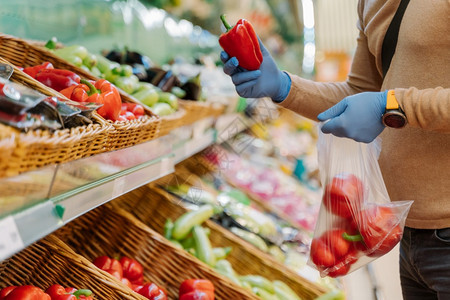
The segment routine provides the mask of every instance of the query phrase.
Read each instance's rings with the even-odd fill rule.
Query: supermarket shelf
[[[101,205],[121,195],[164,176],[174,172],[173,154],[169,154],[168,156],[159,158],[153,161],[147,163],[114,175],[84,187],[79,188],[51,199],[57,206],[60,211],[64,211],[62,218],[63,222],[66,223],[96,207]]]
[[[184,160],[203,150],[217,141],[217,134],[214,119],[206,118],[191,125],[176,129],[174,133],[160,138],[131,147],[101,154],[70,162],[51,166],[12,177],[0,179],[0,187],[8,187],[8,191],[0,195],[0,262],[83,214],[121,195],[173,172],[175,164]],[[246,126],[241,126],[238,130],[243,131]]]
[[[173,150],[175,156],[174,160],[176,164],[184,160],[205,149],[211,145],[215,142],[216,133],[217,132],[213,129],[206,131],[202,137],[194,138],[180,145]]]
[[[220,116],[216,122],[217,136],[217,142],[222,143],[232,139],[239,133],[243,131],[250,126],[249,121],[243,114],[237,113],[229,114]]]

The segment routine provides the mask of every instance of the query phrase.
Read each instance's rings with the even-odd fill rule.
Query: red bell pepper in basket
[[[143,282],[143,271],[144,273],[143,267],[139,262],[133,259],[123,256],[119,261],[122,266],[123,272],[123,276],[127,278],[131,283],[136,285],[138,284],[142,284]]]
[[[60,285],[56,284],[51,286],[46,290],[46,292],[49,296],[50,294],[51,300],[75,300],[79,299],[86,300],[92,300],[93,298],[91,297],[92,293],[92,291],[85,289],[80,289],[78,290],[74,288],[70,287],[65,288]]]
[[[93,262],[94,265],[102,270],[106,271],[109,270],[113,270],[117,272],[119,276],[118,276],[119,281],[123,276],[123,270],[121,265],[119,261],[115,259],[111,258],[107,256],[101,256],[96,258]]]
[[[4,299],[5,297],[15,289],[18,287],[16,286],[9,286],[7,287],[6,287],[0,290],[0,300]]]
[[[188,279],[183,281],[179,288],[179,294],[180,300],[183,299],[187,300],[191,299],[195,299],[199,300],[203,299],[208,300],[214,300],[214,286],[212,282],[206,279]]]
[[[53,65],[49,62],[45,62],[40,65],[33,66],[24,68],[23,71],[24,72],[33,78],[35,78],[38,72],[39,72],[44,69],[54,69]]]
[[[212,300],[215,298],[211,298],[208,294],[207,292],[200,290],[194,290],[194,291],[184,294],[179,297],[179,300]]]
[[[24,286],[12,287],[3,288],[0,294],[0,300],[51,300],[51,297],[47,294],[41,289],[37,287],[29,285]]]
[[[146,283],[145,285],[136,287],[134,291],[143,296],[151,300],[167,300],[167,296],[166,292],[155,284],[153,283]]]
[[[56,69],[42,69],[36,74],[35,79],[47,86],[59,92],[64,89],[69,87],[80,83],[80,76],[68,70]]]
[[[61,93],[70,99],[79,102],[92,102],[102,104],[104,105],[97,110],[100,115],[106,119],[114,121],[119,120],[120,111],[122,107],[122,103],[120,95],[116,87],[109,82],[103,79],[93,82],[81,78],[81,84],[69,87],[61,91]]]
[[[240,19],[234,27],[230,26],[225,19],[225,15],[221,15],[221,19],[228,32],[222,34],[219,38],[219,43],[224,50],[231,57],[236,57],[241,67],[248,70],[258,70],[263,60],[263,58],[257,36],[250,22],[244,19]]]

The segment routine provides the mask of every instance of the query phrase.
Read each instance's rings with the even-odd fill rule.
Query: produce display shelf
[[[175,156],[174,160],[176,164],[188,158],[205,149],[211,145],[215,142],[216,134],[215,129],[211,129],[206,131],[201,137],[197,137],[189,140],[184,143],[173,149]]]
[[[173,172],[176,164],[203,150],[217,141],[217,131],[214,127],[213,120],[201,120],[177,131],[183,135],[171,134],[143,143],[130,147],[85,158],[24,173],[14,177],[8,177],[0,179],[0,187],[8,187],[8,192],[0,194],[0,262],[35,242],[76,218],[97,207],[127,192],[158,179]],[[188,139],[182,137],[190,134]],[[205,130],[199,131],[200,126]]]

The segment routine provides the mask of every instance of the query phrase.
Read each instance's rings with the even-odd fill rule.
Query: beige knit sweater
[[[398,44],[388,72],[383,81],[382,75],[381,50],[385,33],[401,0],[360,0],[358,7],[359,12],[357,47],[347,81],[340,83],[319,83],[303,79],[290,73],[292,85],[288,96],[281,105],[309,118],[316,120],[317,115],[349,95],[366,91],[377,91],[395,88],[396,96],[408,119],[407,127],[400,129],[386,128],[381,135],[382,139],[382,150],[379,161],[385,183],[392,201],[403,200],[414,200],[405,225],[415,228],[424,228],[428,229],[450,227],[450,0],[411,0],[404,15],[399,32]]]

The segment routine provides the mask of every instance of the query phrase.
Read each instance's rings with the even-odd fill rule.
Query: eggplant
[[[134,51],[130,51],[126,50],[124,57],[124,63],[132,65],[137,64],[143,65],[145,69],[149,69],[150,68],[154,65],[150,58],[146,56]]]
[[[201,96],[201,92],[200,73],[197,74],[197,75],[191,78],[185,83],[181,86],[181,90],[182,88],[186,93],[185,97],[182,99],[195,100],[199,100]]]
[[[148,77],[148,76],[145,66],[141,64],[133,64],[132,66],[133,74],[139,78],[139,81],[147,81]]]
[[[116,62],[120,64],[122,64],[123,58],[123,53],[120,51],[116,50],[112,50],[105,55],[104,56],[111,61]]]

